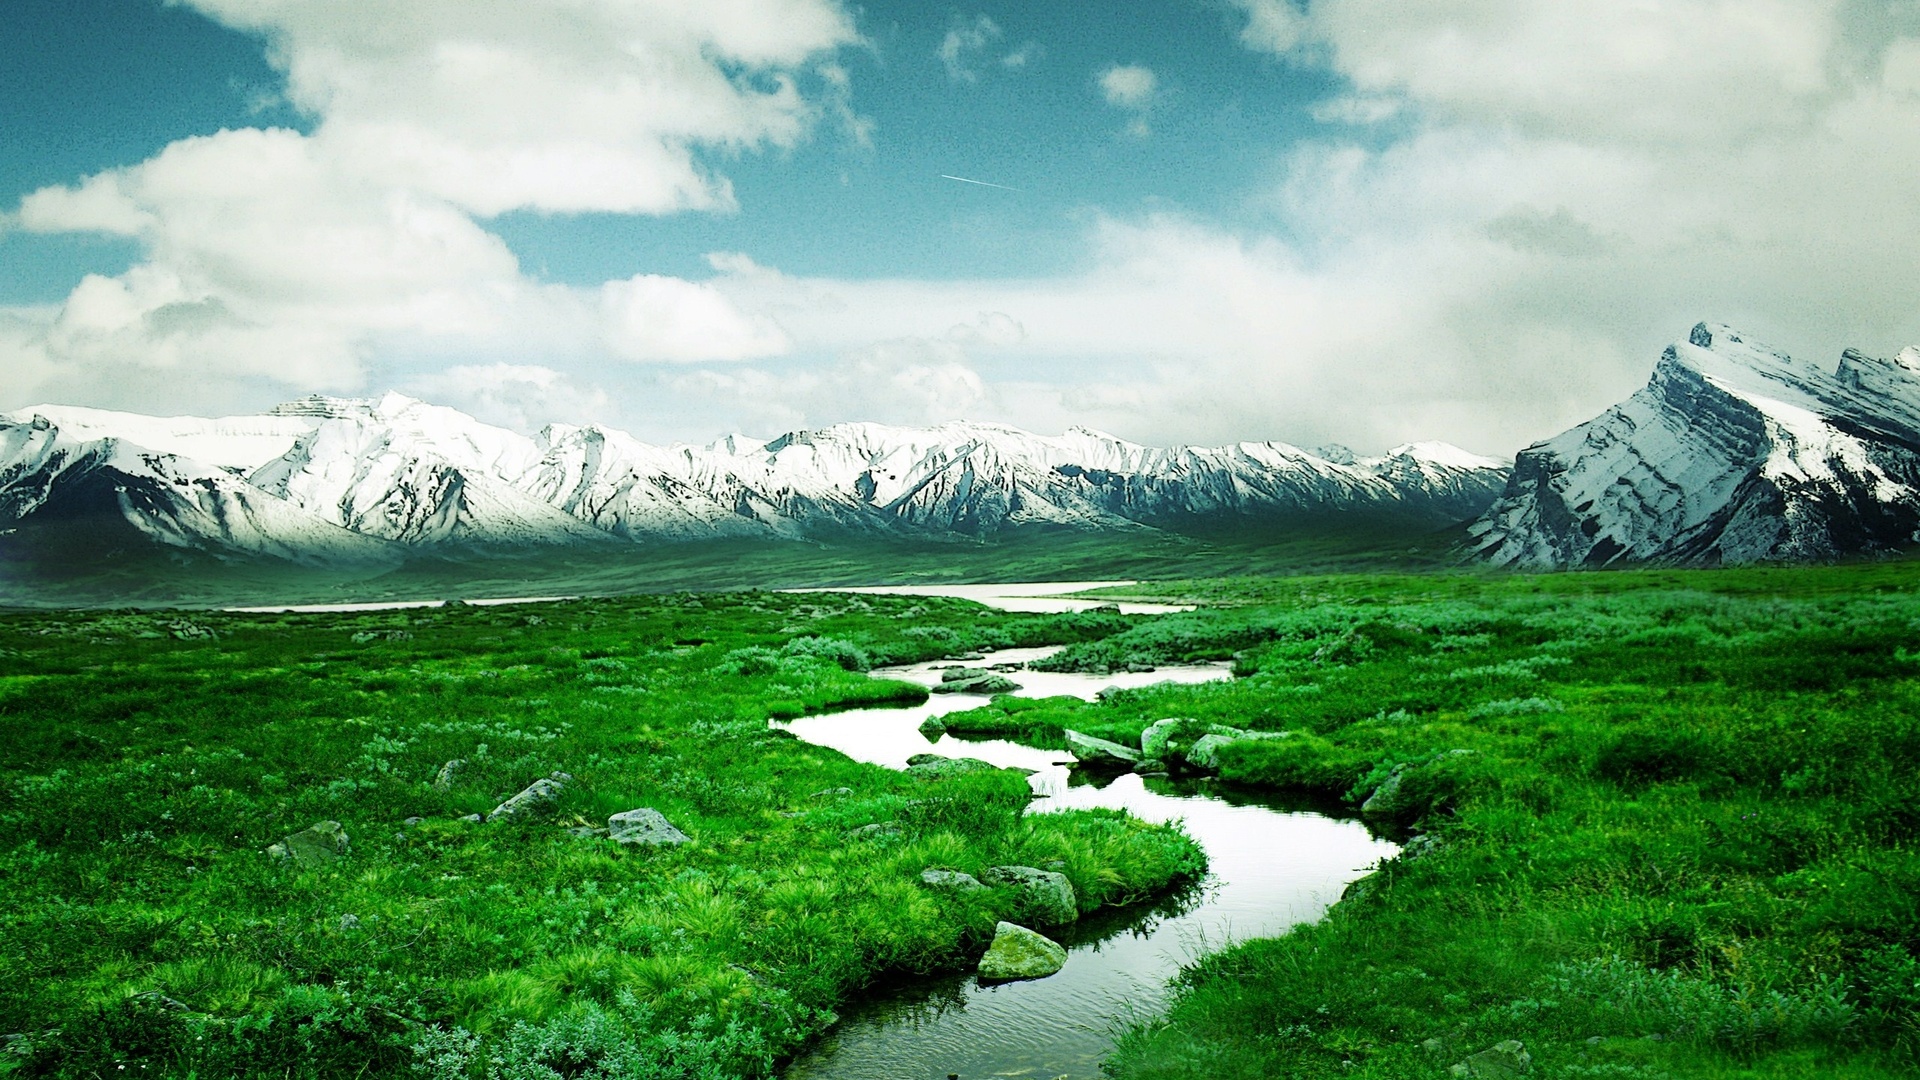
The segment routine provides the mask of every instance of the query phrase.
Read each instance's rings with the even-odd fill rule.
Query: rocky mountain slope
[[[136,536],[171,549],[321,563],[398,561],[411,553],[609,545],[645,541],[859,534],[880,537],[981,537],[1033,524],[1091,530],[1283,521],[1324,514],[1371,515],[1429,526],[1464,520],[1486,508],[1505,480],[1506,464],[1436,443],[1409,444],[1377,459],[1270,443],[1155,449],[1083,429],[1048,438],[1000,425],[958,422],[922,429],[856,423],[790,433],[764,443],[735,436],[707,446],[651,446],[603,426],[552,425],[533,438],[484,424],[456,411],[391,394],[377,400],[306,398],[257,417],[157,418],[71,407],[39,406],[0,416],[0,541],[22,541],[52,522],[88,525],[103,535]]]
[[[1504,494],[1469,530],[1474,550],[1496,564],[1520,567],[1599,566],[1625,562],[1699,565],[1812,560],[1920,547],[1920,350],[1908,348],[1889,361],[1847,351],[1832,371],[1794,359],[1724,326],[1701,324],[1662,355],[1647,386],[1595,419],[1520,452]]]

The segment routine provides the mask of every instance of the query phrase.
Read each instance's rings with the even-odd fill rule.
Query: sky
[[[370,397],[394,389],[530,433],[549,421],[606,423],[658,443],[846,422],[1000,421],[1051,434],[1077,424],[1155,445],[1270,439],[1373,451],[1430,438],[1501,456],[1581,421],[1640,386],[1661,349],[1699,320],[1726,322],[1801,356],[1831,364],[1846,346],[1884,355],[1920,339],[1920,0],[1112,0],[1103,4],[783,0],[6,0],[0,32],[0,410],[48,401],[171,415],[251,412],[309,393]]]

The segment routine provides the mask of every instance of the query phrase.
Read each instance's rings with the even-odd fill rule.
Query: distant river
[[[1076,598],[1065,595],[1100,588],[1133,585],[1133,581],[1091,581],[1087,582],[1031,582],[1027,583],[863,586],[785,590],[797,593],[833,592],[891,595],[950,597],[970,600],[992,607],[1014,612],[1053,613],[1086,610],[1116,603],[1108,600]],[[1130,614],[1154,614],[1192,610],[1192,605],[1174,605],[1147,603],[1118,603],[1120,612]]]
[[[1165,1008],[1165,983],[1187,962],[1239,939],[1277,934],[1319,917],[1349,883],[1398,850],[1360,825],[1205,784],[1124,776],[1092,784],[1066,767],[1073,755],[1000,740],[963,741],[947,734],[931,744],[917,729],[926,716],[982,705],[979,696],[938,695],[916,708],[853,710],[777,723],[807,741],[887,768],[902,769],[911,754],[931,752],[1038,770],[1029,778],[1036,797],[1029,813],[1092,807],[1122,808],[1149,822],[1181,821],[1210,857],[1210,874],[1194,888],[1156,904],[1094,915],[1055,937],[1070,950],[1063,971],[1046,979],[982,986],[970,974],[913,980],[883,989],[850,1009],[822,1043],[787,1069],[786,1080],[933,1080],[1008,1077],[1095,1079],[1119,1029]],[[1069,694],[1091,700],[1102,687],[1230,679],[1224,665],[1103,676],[1017,671],[1008,673],[1032,697]],[[876,670],[873,675],[936,685],[944,662]],[[968,666],[1029,662],[1054,650],[1026,649],[994,653]],[[1060,591],[1077,591],[1099,583],[1073,583]],[[1003,589],[1007,586],[937,587]]]

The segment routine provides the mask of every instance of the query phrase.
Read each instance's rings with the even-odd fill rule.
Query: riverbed
[[[1187,962],[1239,939],[1273,935],[1320,916],[1349,883],[1398,850],[1371,836],[1362,825],[1202,782],[1149,779],[1130,774],[1097,783],[1067,767],[1073,755],[1000,740],[927,739],[917,728],[925,717],[984,704],[976,695],[936,695],[922,706],[903,709],[860,709],[779,723],[808,742],[896,770],[913,754],[932,752],[1032,770],[1033,813],[1095,807],[1120,808],[1151,822],[1179,821],[1209,855],[1208,878],[1159,902],[1091,916],[1055,938],[1070,949],[1066,967],[1046,979],[983,985],[969,975],[917,980],[883,989],[848,1011],[826,1039],[786,1071],[787,1080],[945,1080],[948,1076],[1094,1079],[1119,1030],[1164,1008],[1166,982]],[[1102,688],[1231,679],[1225,664],[1097,676],[1010,669],[1024,696],[1074,695],[1091,701]],[[875,670],[874,675],[936,685],[949,661]],[[967,666],[1022,665],[1055,650],[1025,649],[991,653]]]

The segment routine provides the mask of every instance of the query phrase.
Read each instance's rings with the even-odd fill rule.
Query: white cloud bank
[[[1153,442],[1278,437],[1382,447],[1407,438],[1441,438],[1500,453],[1586,417],[1640,383],[1660,346],[1700,318],[1724,319],[1821,360],[1848,343],[1883,352],[1919,340],[1920,5],[1862,0],[1575,0],[1546,6],[1509,0],[1238,0],[1241,42],[1290,64],[1327,66],[1345,81],[1343,96],[1307,105],[1323,133],[1289,150],[1254,202],[1267,223],[1232,227],[1176,213],[1092,220],[1086,271],[1052,280],[858,281],[794,278],[739,255],[716,256],[710,282],[644,276],[583,291],[534,285],[474,218],[507,206],[664,211],[726,205],[730,190],[697,164],[701,147],[786,146],[847,102],[796,89],[854,35],[843,11],[825,0],[624,3],[416,4],[400,28],[345,3],[197,0],[208,11],[271,36],[297,102],[321,118],[315,133],[235,132],[177,143],[151,161],[28,198],[19,226],[137,236],[150,255],[126,276],[84,281],[58,313],[0,312],[0,379],[16,404],[38,389],[136,407],[168,393],[190,404],[272,388],[352,390],[368,364],[393,351],[461,357],[444,378],[499,414],[511,398],[600,410],[656,439],[847,420],[1001,419],[1051,431],[1082,422]],[[581,367],[542,386],[528,370],[559,371],[566,357],[622,358],[631,393],[609,397]],[[1099,90],[1138,112],[1158,93],[1131,75]]]

